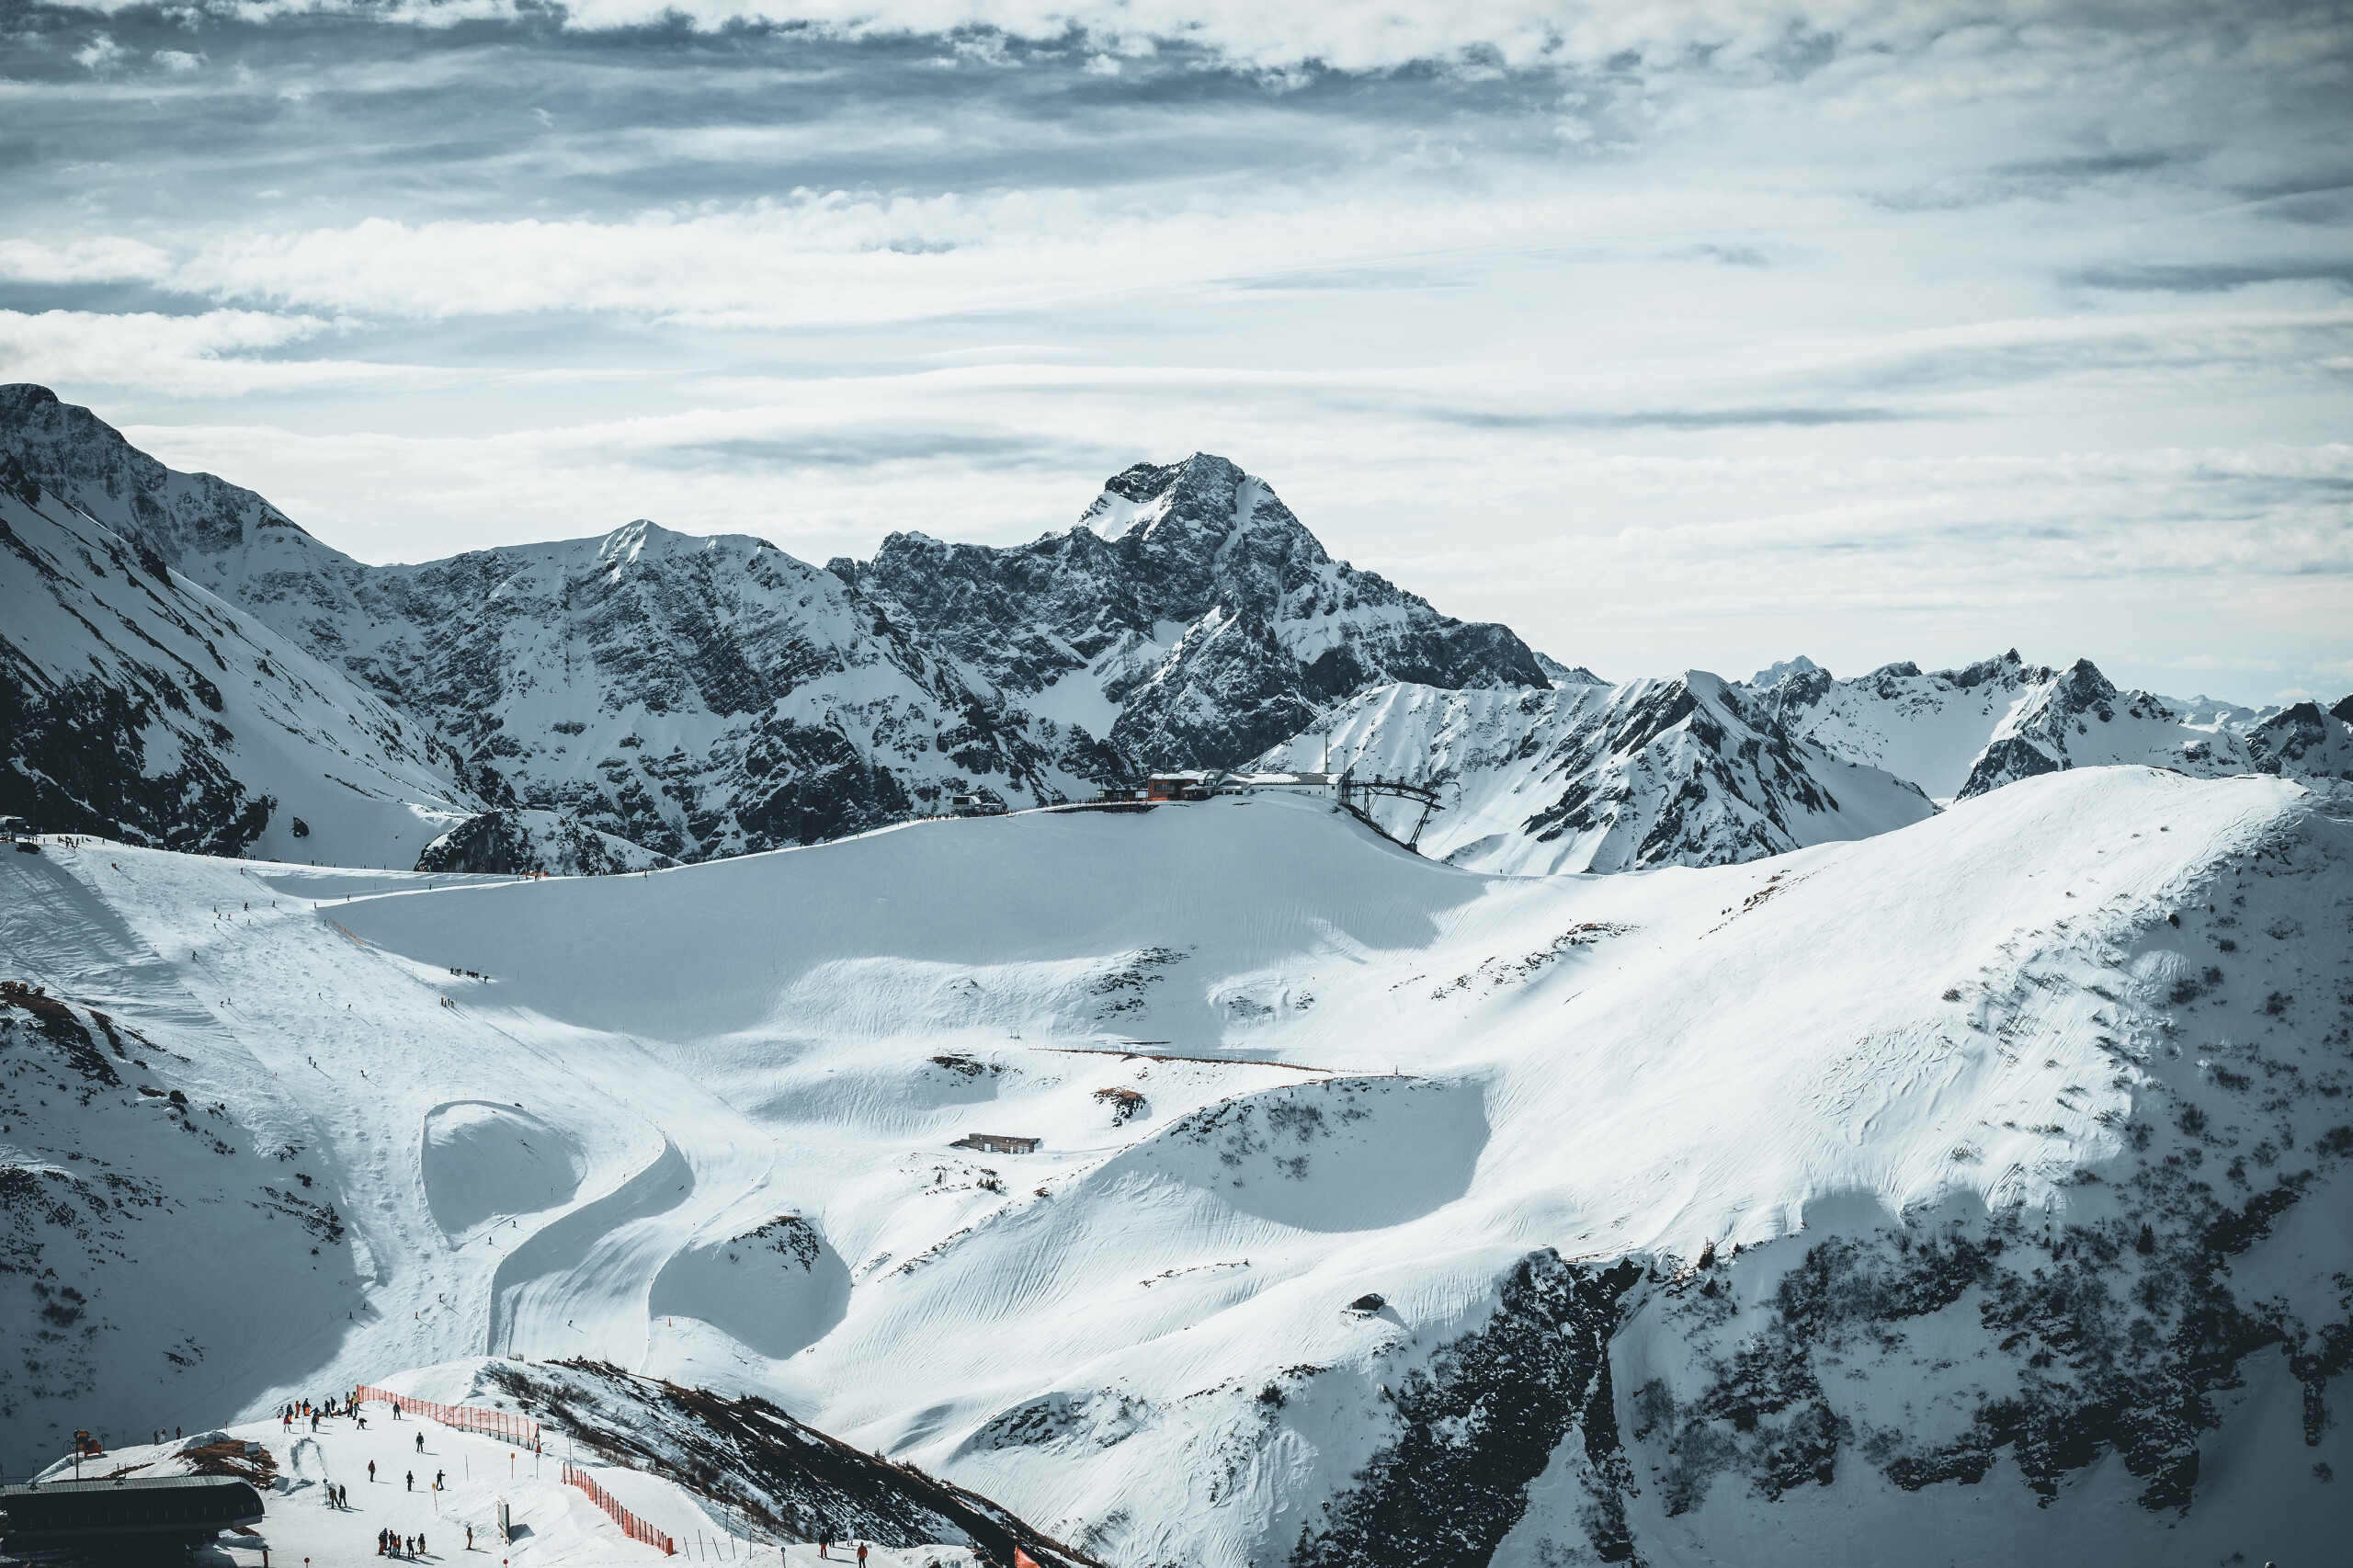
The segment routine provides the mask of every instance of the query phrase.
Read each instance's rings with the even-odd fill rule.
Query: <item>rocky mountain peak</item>
[[[1174,464],[1136,463],[1106,482],[1103,491],[1082,515],[1079,526],[1106,539],[1119,539],[1139,530],[1148,535],[1171,520],[1191,530],[1222,537],[1242,520],[1243,489],[1253,482],[1239,466],[1218,455],[1198,452]]]
[[[1790,660],[1778,661],[1755,674],[1745,684],[1761,690],[1774,686],[1792,675],[1803,675],[1819,671],[1821,667],[1807,656],[1801,654]]]
[[[310,540],[306,532],[260,495],[208,473],[178,473],[140,449],[88,408],[63,402],[50,388],[31,383],[0,384],[0,438],[24,475],[48,491],[64,496],[107,528],[151,548],[175,567],[199,554],[220,554],[250,543],[266,529]]]

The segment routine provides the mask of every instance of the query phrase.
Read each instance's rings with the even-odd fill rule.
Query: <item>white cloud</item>
[[[85,163],[25,182],[0,257],[17,303],[126,299],[140,313],[0,317],[7,370],[153,422],[138,438],[256,486],[362,556],[416,559],[483,542],[594,532],[640,515],[692,530],[756,530],[809,557],[866,552],[892,527],[1006,541],[1066,524],[1108,471],[1205,447],[1265,473],[1330,543],[1461,614],[1506,619],[1548,651],[1613,674],[1709,665],[1739,673],[1800,650],[1846,671],[1893,660],[2092,654],[2120,680],[2325,685],[2353,573],[2342,411],[2353,342],[2335,165],[2347,28],[2332,12],[2037,0],[1993,10],[1940,0],[1269,6],[1238,0],[587,0],[560,14],[575,32],[678,14],[699,28],[790,14],[811,28],[707,40],[512,34],[501,46],[340,25],[319,49],[212,15],[203,39],[222,62],[176,79],[0,80],[12,116],[53,124]],[[395,4],[363,12],[434,26],[501,6]],[[270,395],[301,390],[303,436],[267,428]],[[177,40],[123,10],[110,35],[148,50]],[[1308,60],[1365,67],[1338,91]],[[165,92],[173,131],[144,130]]]
[[[1279,71],[1311,63],[1345,71],[1382,71],[1418,62],[1462,61],[1479,71],[1587,65],[1630,59],[1653,66],[1704,53],[1712,67],[1773,76],[1827,38],[1854,56],[1940,51],[1958,60],[2018,37],[2096,32],[2112,40],[2118,60],[2165,47],[2172,34],[2210,30],[2233,50],[2287,69],[2342,48],[2348,24],[2322,8],[2274,16],[2232,13],[2225,29],[2213,12],[2185,0],[2164,0],[2137,8],[2129,32],[2103,0],[2016,0],[1997,9],[1913,0],[1655,0],[1634,6],[1602,0],[1391,0],[1378,6],[1341,2],[1268,5],[1264,0],[573,0],[559,10],[565,27],[587,30],[662,26],[680,17],[699,29],[775,23],[837,38],[955,36],[963,51],[990,49],[985,34],[1052,43],[1079,33],[1095,51],[1137,53],[1162,43],[1194,46],[1236,62]],[[372,19],[438,28],[526,14],[518,0],[400,0],[362,6],[350,0],[218,0],[217,10],[249,19],[308,13],[361,13]],[[2063,77],[2034,74],[2031,61],[1980,70],[1972,86],[2049,90],[2064,85]],[[112,10],[128,0],[95,0],[89,9]]]
[[[44,382],[66,387],[127,388],[175,397],[227,397],[301,388],[431,379],[433,374],[415,368],[260,356],[301,343],[331,329],[324,320],[238,311],[213,311],[188,316],[53,311],[33,314],[0,310],[0,380]]]
[[[103,72],[115,66],[127,57],[129,51],[105,33],[94,34],[88,44],[74,53],[73,57],[76,62],[94,72]]]
[[[162,68],[170,73],[182,74],[198,71],[206,63],[207,56],[200,52],[190,52],[174,50],[155,51],[151,58]]]
[[[148,243],[118,235],[94,235],[51,244],[22,239],[0,239],[0,278],[19,282],[50,284],[132,280],[155,281],[168,277],[176,265],[172,254]]]

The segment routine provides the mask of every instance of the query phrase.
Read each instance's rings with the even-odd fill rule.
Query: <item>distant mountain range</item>
[[[1296,731],[1327,703],[1396,680],[1540,688],[1551,684],[1535,653],[1504,627],[1459,622],[1374,574],[1332,560],[1265,483],[1211,455],[1116,475],[1074,528],[1000,550],[893,533],[872,562],[812,566],[749,536],[687,537],[639,521],[600,539],[477,551],[424,565],[368,566],[324,544],[253,491],[165,467],[89,412],[21,384],[0,389],[0,437],[17,607],[0,654],[11,733],[6,800],[47,824],[176,846],[407,868],[447,830],[497,811],[437,852],[440,869],[494,869],[467,844],[496,847],[494,869],[532,863],[519,832],[584,846],[612,839],[684,861],[813,842],[904,819],[969,790],[1014,805],[1063,801],[1149,767],[1234,765]],[[139,670],[200,613],[234,619],[256,652],[307,671],[320,709],[368,716],[404,749],[348,791],[383,809],[313,802],[298,835],[291,821],[351,753],[351,736],[316,728],[318,755],[297,761],[238,713],[191,729]],[[83,612],[108,541],[157,562],[158,596],[98,618]],[[133,738],[105,758],[59,750],[82,707],[113,702]],[[210,788],[158,791],[142,747],[167,746]]]
[[[1722,863],[1884,831],[2017,778],[2071,767],[2135,761],[2201,774],[2268,770],[2331,789],[2353,777],[2353,702],[2262,711],[2119,691],[2087,662],[2057,672],[2007,655],[1955,671],[1899,665],[1841,682],[1801,655],[1735,684],[1701,672],[1617,685],[1534,651],[1505,626],[1459,621],[1378,575],[1334,560],[1264,481],[1211,454],[1118,473],[1072,527],[1007,548],[891,533],[871,561],[807,564],[751,536],[686,537],[638,520],[598,539],[486,550],[420,565],[368,566],[324,544],[261,496],[210,475],[175,472],[44,387],[0,386],[0,543],[10,554],[0,633],[1,807],[51,826],[207,852],[437,870],[617,870],[822,841],[925,813],[968,791],[1016,807],[1067,801],[1153,767],[1320,765],[1380,771],[1444,786],[1449,806],[1423,844],[1465,866],[1521,872]]]

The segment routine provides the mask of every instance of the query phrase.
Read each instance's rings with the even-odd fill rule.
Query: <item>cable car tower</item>
[[[1372,821],[1367,806],[1358,802],[1382,794],[1418,804],[1421,809],[1410,834],[1396,841],[1417,852],[1417,840],[1431,816],[1443,807],[1438,791],[1433,786],[1381,777],[1358,778],[1352,769],[1340,777],[1337,787],[1340,803],[1374,829],[1394,838]]]

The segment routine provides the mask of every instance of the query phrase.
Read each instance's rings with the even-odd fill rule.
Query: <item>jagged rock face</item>
[[[0,385],[0,441],[29,478],[118,535],[142,540],[166,562],[218,592],[224,584],[189,569],[191,563],[232,562],[248,543],[267,534],[284,534],[333,555],[258,494],[209,474],[177,472],[136,448],[86,408],[63,403],[46,387],[17,383]]]
[[[1594,674],[1590,669],[1581,665],[1572,666],[1540,652],[1535,655],[1539,666],[1554,687],[1584,686],[1608,686],[1613,684]]]
[[[42,830],[85,833],[202,853],[406,866],[427,842],[485,802],[457,782],[460,760],[438,735],[355,686],[345,675],[167,568],[156,551],[100,528],[13,466],[0,499],[0,810],[26,816]]]
[[[1319,709],[1373,686],[1399,680],[1454,687],[1545,687],[1552,683],[1534,653],[1505,627],[1458,622],[1378,576],[1334,560],[1266,483],[1222,458],[1201,453],[1172,466],[1138,465],[1114,477],[1073,529],[1011,549],[946,545],[918,534],[892,534],[871,562],[834,562],[833,569],[917,629],[925,639],[989,681],[1007,705],[1024,708],[1053,727],[1040,735],[1067,772],[1097,779],[1150,767],[1233,767],[1302,728]]]
[[[2020,778],[2080,766],[2141,763],[2167,767],[2200,777],[2216,777],[2246,770],[2250,760],[2244,742],[2229,730],[2193,730],[2165,700],[2140,691],[2121,692],[2087,660],[2081,660],[2018,705],[1996,728],[1960,790],[1961,798],[1971,798]]]
[[[1915,788],[1880,770],[1846,763],[1789,734],[1762,706],[1710,674],[1693,671],[1679,678],[1523,693],[1392,687],[1366,694],[1334,715],[1329,735],[1328,769],[1437,785],[1444,803],[1419,840],[1424,851],[1469,869],[1529,874],[1736,863],[1828,841],[1866,836],[1932,815],[1936,808]],[[1302,734],[1262,757],[1267,768],[1314,770],[1326,766],[1325,736]]]
[[[589,830],[686,859],[815,841],[899,820],[947,792],[975,789],[1001,799],[1057,800],[1076,784],[987,699],[842,581],[751,538],[693,539],[638,522],[600,539],[475,552],[425,565],[369,567],[319,542],[248,490],[166,469],[93,415],[38,388],[0,389],[0,436],[27,478],[223,597],[414,716],[408,727],[444,743],[438,790],[456,809],[425,840],[494,803],[554,812]],[[423,843],[401,849],[393,864],[411,865]]]
[[[1618,1324],[1620,1300],[1642,1277],[1634,1264],[1594,1270],[1565,1263],[1550,1247],[1521,1261],[1501,1280],[1493,1314],[1407,1374],[1391,1398],[1396,1434],[1302,1531],[1290,1559],[1291,1568],[1410,1568],[1433,1562],[1485,1564],[1524,1516],[1529,1489],[1565,1442],[1595,1501],[1577,1520],[1594,1560],[1623,1562],[1634,1555],[1621,1499],[1631,1484],[1618,1429],[1608,1343]]]
[[[1887,769],[1939,800],[1957,797],[1995,728],[2015,706],[2058,674],[2046,667],[2026,665],[2015,651],[1958,669],[1925,673],[1912,662],[1891,664],[1864,676],[1841,681],[1818,667],[1790,670],[1773,683],[1756,682],[1759,701],[1792,733],[1812,741],[1840,758]]]
[[[814,841],[898,820],[944,790],[992,786],[992,793],[1059,798],[1039,751],[1000,721],[954,671],[932,659],[835,578],[745,536],[692,539],[639,522],[598,540],[478,552],[427,565],[369,570],[354,593],[360,619],[342,635],[344,662],[381,690],[400,693],[472,757],[496,767],[525,806],[571,813],[590,827],[685,860]]]
[[[1861,677],[1840,681],[1819,668],[1790,672],[1756,695],[1786,727],[1842,758],[1886,768],[1939,800],[1972,797],[2023,778],[2080,766],[2146,763],[2208,777],[2245,770],[2251,763],[2245,737],[2272,713],[2200,699],[2186,701],[2118,688],[2087,660],[2063,670],[2028,665],[2013,651],[1961,668],[1925,673],[1910,662],[1890,665]]]
[[[483,812],[463,822],[432,842],[419,857],[414,869],[426,872],[491,874],[544,873],[580,876],[608,875],[668,867],[677,863],[629,842],[588,829],[574,818],[546,812],[506,810]]]
[[[2326,712],[2314,702],[2298,703],[2249,730],[2245,744],[2254,767],[2261,771],[2295,778],[2328,793],[2345,793],[2353,781],[2353,698],[2348,698]]]

